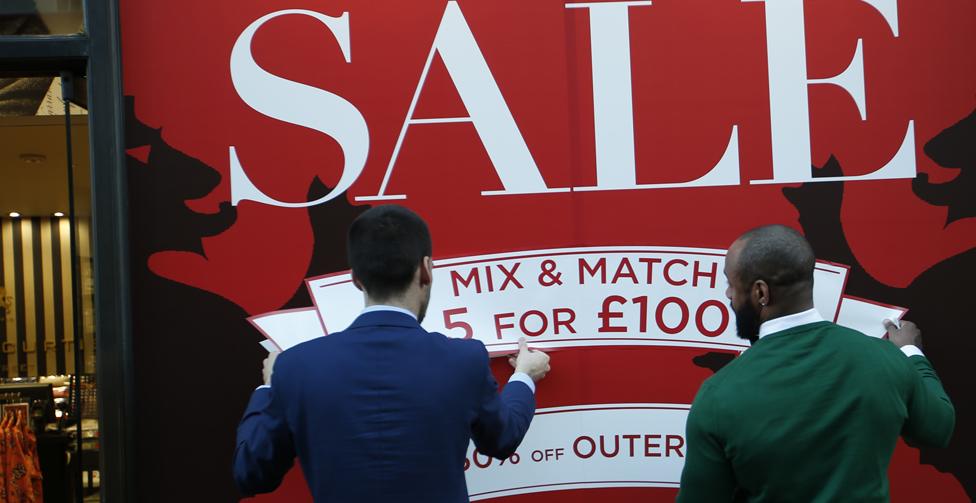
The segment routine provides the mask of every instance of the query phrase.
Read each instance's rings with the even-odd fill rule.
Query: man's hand
[[[275,361],[278,356],[281,352],[270,352],[263,362],[263,368],[264,384],[270,386],[273,369]]]
[[[527,374],[536,383],[543,379],[550,370],[549,362],[550,358],[546,353],[539,351],[529,349],[525,337],[519,338],[519,352],[517,357],[509,356],[509,362],[516,372],[521,372]]]
[[[913,323],[902,319],[900,329],[893,321],[885,319],[883,323],[887,331],[887,338],[899,348],[908,345],[912,345],[921,348],[922,344],[921,333],[920,329]]]

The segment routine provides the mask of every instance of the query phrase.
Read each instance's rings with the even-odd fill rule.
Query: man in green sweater
[[[736,314],[738,335],[752,343],[750,348],[702,384],[687,418],[687,451],[678,502],[740,502],[884,502],[889,500],[887,469],[899,435],[915,446],[946,446],[953,432],[955,411],[928,359],[920,352],[920,331],[908,321],[898,327],[887,320],[888,340],[873,338],[823,320],[813,306],[814,253],[804,237],[785,226],[765,226],[746,233],[733,243],[726,258],[727,295]]]

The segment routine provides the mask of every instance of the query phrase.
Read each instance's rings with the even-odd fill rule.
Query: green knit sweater
[[[679,503],[735,501],[764,502],[888,501],[887,469],[899,435],[915,446],[946,446],[954,428],[955,411],[928,359],[922,356],[908,357],[889,341],[873,338],[828,322],[811,323],[765,336],[740,356],[703,383],[689,413],[687,424],[687,454],[678,497]]]

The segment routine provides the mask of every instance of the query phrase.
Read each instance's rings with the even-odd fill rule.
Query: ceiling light
[[[21,216],[20,213],[16,212],[10,212],[9,215],[12,218],[17,218]]]
[[[64,213],[59,211],[54,213],[53,216],[58,217],[63,217],[64,215]]]

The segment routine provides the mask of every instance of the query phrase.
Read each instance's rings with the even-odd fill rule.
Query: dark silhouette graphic
[[[694,364],[699,367],[709,369],[714,373],[717,372],[735,358],[736,354],[731,352],[725,352],[711,351],[695,357],[692,359]]]
[[[130,200],[132,272],[134,373],[136,378],[135,459],[139,502],[166,502],[183,501],[229,502],[240,499],[230,476],[236,426],[252,391],[261,383],[260,365],[265,353],[257,343],[264,338],[246,321],[248,313],[224,297],[158,276],[149,270],[147,263],[152,253],[177,250],[203,254],[201,238],[222,233],[236,222],[236,209],[225,202],[214,215],[194,213],[183,202],[208,195],[221,181],[221,175],[211,167],[165,144],[159,131],[140,123],[135,115],[134,98],[127,97],[126,149],[150,150],[144,163],[135,155],[127,156]],[[345,269],[344,237],[349,223],[362,209],[350,206],[343,198],[309,209],[314,227],[315,250],[309,269],[311,275]],[[294,302],[311,306],[304,284],[298,284]],[[327,188],[316,180],[309,192],[314,195],[323,193]]]
[[[220,296],[154,275],[147,266],[150,255],[161,250],[179,250],[203,254],[201,238],[221,233],[235,223],[236,210],[226,203],[216,215],[196,214],[185,206],[184,201],[203,197],[218,185],[221,176],[208,166],[170,147],[161,138],[160,131],[144,126],[135,118],[133,98],[127,98],[126,148],[149,147],[148,162],[144,164],[133,156],[127,156],[130,198],[133,320],[133,342],[135,385],[135,433],[136,479],[140,502],[171,502],[186,499],[189,487],[200,501],[235,501],[238,497],[229,474],[236,424],[251,392],[260,383],[261,335],[246,323],[247,312]]]
[[[315,246],[305,278],[315,277],[349,268],[346,255],[347,232],[351,222],[371,206],[353,206],[348,204],[343,196],[327,203],[309,208],[308,212],[315,239]],[[303,283],[282,309],[304,308],[314,305],[308,290]],[[331,189],[315,178],[310,187],[307,200],[315,200],[325,195]]]
[[[976,417],[970,386],[972,360],[976,344],[969,332],[970,320],[968,316],[976,305],[972,286],[976,278],[976,247],[946,259],[923,272],[907,288],[894,288],[879,282],[865,271],[851,250],[841,224],[841,207],[844,183],[806,183],[799,187],[783,189],[784,195],[799,211],[799,221],[818,258],[851,265],[851,270],[846,292],[855,296],[880,300],[910,308],[908,318],[916,322],[924,331],[924,352],[933,363],[955,405],[957,417],[955,435],[947,449],[922,449],[921,461],[956,476],[970,497],[976,497],[976,466],[969,458],[976,445],[972,426]],[[952,181],[938,185],[929,183],[927,176],[921,173],[913,183],[913,190],[918,197],[931,204],[948,208],[947,224],[960,219],[976,217],[976,111],[943,131],[925,145],[924,152],[942,167],[960,169],[961,173]],[[815,176],[842,176],[842,168],[837,159],[832,157]]]
[[[970,115],[946,129],[926,144],[924,148],[926,154],[942,167],[961,169],[959,175],[950,182],[936,185],[928,183],[928,174],[919,174],[913,184],[913,191],[923,200],[936,206],[948,206],[947,225],[959,219],[976,216],[976,109]]]

